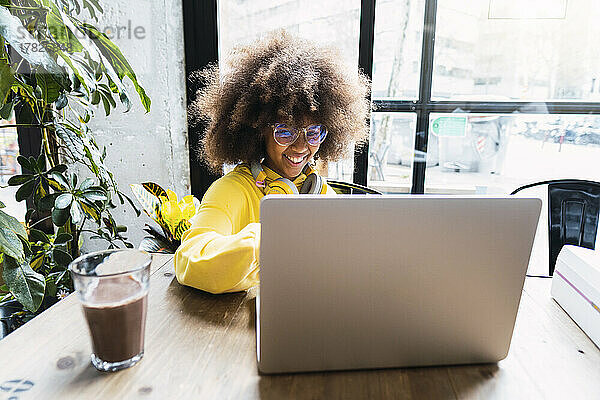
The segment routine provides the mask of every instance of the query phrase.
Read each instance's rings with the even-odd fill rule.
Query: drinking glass
[[[116,371],[133,366],[144,356],[144,341],[151,256],[142,250],[124,249],[95,252],[84,255],[71,262],[69,268],[91,335],[93,352],[90,358],[95,368],[101,371]]]

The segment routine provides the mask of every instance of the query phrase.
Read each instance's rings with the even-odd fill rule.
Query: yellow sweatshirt
[[[190,221],[192,226],[183,234],[180,246],[175,254],[175,272],[179,283],[213,293],[235,292],[245,290],[259,283],[259,267],[258,263],[260,238],[259,210],[260,200],[265,194],[257,187],[247,164],[240,164],[233,170],[213,183],[204,195],[199,211]],[[267,175],[267,183],[281,177],[269,168],[263,167]],[[302,174],[292,181],[299,189],[307,176]],[[328,186],[327,194],[335,194],[332,188]]]

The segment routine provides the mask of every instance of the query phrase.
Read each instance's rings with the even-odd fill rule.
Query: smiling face
[[[283,177],[292,180],[302,173],[303,169],[319,149],[320,145],[312,146],[306,140],[304,132],[302,132],[294,143],[288,146],[281,146],[275,140],[272,127],[269,127],[264,130],[266,149],[266,156],[263,163],[268,167]],[[312,124],[313,122],[304,120],[304,127]]]

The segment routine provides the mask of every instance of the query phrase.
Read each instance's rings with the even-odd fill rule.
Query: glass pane
[[[8,179],[12,176],[20,174],[22,170],[16,160],[19,152],[16,128],[4,126],[16,124],[15,119],[7,120],[0,119],[0,184],[7,187],[0,189],[0,200],[7,207],[1,210],[16,218],[20,221],[24,221],[26,210],[25,202],[17,202],[14,197],[19,186],[7,186]]]
[[[220,58],[229,52],[234,46],[253,42],[273,30],[284,29],[288,32],[301,37],[337,47],[341,52],[344,59],[349,65],[357,65],[360,23],[360,0],[349,1],[323,0],[317,2],[309,0],[224,0],[218,2],[219,44],[219,54]]]
[[[582,115],[532,115],[470,114],[453,113],[449,114],[431,114],[428,163],[436,166],[427,170],[425,184],[426,192],[457,193],[508,193],[524,184],[543,180],[567,178],[596,180],[600,182],[600,116]]]
[[[600,97],[600,59],[597,55],[596,44],[600,31],[600,25],[596,22],[600,16],[600,2],[593,0],[569,0],[533,1],[497,0],[483,1],[455,0],[438,0],[432,98],[456,100],[497,100],[501,101],[520,100],[553,100],[598,101]]]
[[[360,22],[360,0],[345,1],[325,0],[317,2],[309,0],[224,0],[218,2],[219,44],[219,58],[223,57],[236,46],[254,42],[274,30],[283,29],[292,34],[326,45],[334,46],[340,51],[345,63],[351,66],[358,66],[358,57]],[[349,182],[353,182],[353,157],[351,156],[344,160],[326,165],[318,164],[320,173],[330,179]]]
[[[546,180],[571,178],[600,181],[600,116],[582,115],[482,115],[453,113],[449,114],[432,114],[430,121],[430,132],[428,162],[437,166],[426,169],[425,193],[466,194],[508,194],[522,185]],[[548,230],[547,213],[542,211],[533,250],[529,272],[535,274],[548,274]],[[523,190],[519,195],[538,197],[544,201],[542,209],[547,210],[547,186]]]
[[[376,2],[373,74],[372,97],[379,99],[389,98],[400,99],[417,99],[418,95],[423,27],[424,9],[424,0],[381,0]]]
[[[371,134],[369,150],[368,186],[386,193],[410,193],[412,177],[412,169],[414,158],[414,134],[416,126],[416,114],[410,113],[373,113],[371,121]]]
[[[326,177],[329,180],[333,180],[346,182],[353,183],[354,161],[353,155],[340,161],[336,162],[331,162],[327,163],[326,168],[321,166],[317,163],[318,170],[321,175]]]

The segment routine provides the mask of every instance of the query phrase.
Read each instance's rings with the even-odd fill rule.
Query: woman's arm
[[[258,284],[259,278],[258,256],[260,235],[260,224],[252,221],[248,208],[247,193],[242,186],[230,180],[219,180],[209,188],[203,199],[199,212],[192,220],[192,227],[182,235],[182,243],[175,255],[175,269],[177,278],[180,283],[213,293],[221,293],[241,291]],[[236,233],[236,227],[245,226]]]

